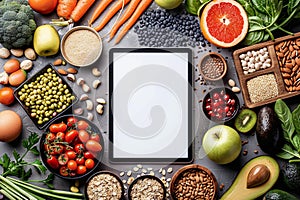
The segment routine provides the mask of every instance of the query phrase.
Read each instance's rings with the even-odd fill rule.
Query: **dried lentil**
[[[204,76],[211,79],[216,79],[220,77],[223,74],[224,70],[224,64],[220,57],[214,56],[210,56],[204,60],[201,65],[201,70]]]
[[[157,180],[150,178],[143,178],[139,180],[133,185],[129,195],[130,195],[131,199],[134,200],[149,199],[149,200],[153,199],[158,200],[163,200],[164,198],[164,190],[162,185]]]
[[[112,200],[117,200],[121,199],[122,195],[122,187],[120,183],[117,179],[117,178],[112,175],[103,173],[95,176],[89,181],[87,188],[88,199],[93,199]]]
[[[251,102],[254,103],[260,102],[277,96],[278,94],[278,88],[276,79],[274,75],[275,74],[264,74],[266,75],[261,75],[251,79],[247,81],[247,87],[250,99]]]

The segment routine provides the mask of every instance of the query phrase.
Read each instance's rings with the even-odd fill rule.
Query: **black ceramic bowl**
[[[77,96],[74,93],[70,86],[50,63],[43,68],[22,84],[14,91],[14,95],[17,100],[21,105],[26,112],[29,117],[39,129],[44,129],[50,122],[63,114],[67,110],[73,106],[78,100]],[[71,101],[67,102],[61,99],[65,97],[70,98],[66,96],[71,94],[75,98]],[[58,93],[58,89],[54,91],[54,87],[57,88],[61,84],[64,90],[59,92],[63,94]],[[45,76],[48,82],[43,82],[40,80],[41,76]],[[42,117],[39,120],[36,116],[37,116],[37,112],[41,112]],[[36,84],[36,81],[38,81],[40,85]],[[68,94],[63,93],[68,90]],[[52,75],[47,75],[50,74],[49,71],[50,70]],[[31,95],[27,95],[29,91]],[[51,91],[51,94],[48,92]],[[49,84],[51,81],[51,85]],[[38,121],[43,120],[40,122]]]
[[[96,197],[99,193],[97,195],[97,192],[103,192],[104,196],[105,195],[109,195],[110,191],[114,197],[115,198],[111,197],[111,199],[116,199],[116,196],[120,195],[119,196],[119,200],[124,199],[124,195],[125,191],[123,183],[119,177],[115,174],[113,172],[107,171],[99,171],[94,174],[90,177],[88,179],[85,185],[85,198],[88,200],[97,199],[101,199],[100,197]],[[100,188],[108,188],[103,186],[109,186],[111,187],[111,191],[100,190],[94,191],[96,189],[93,187]],[[90,197],[89,197],[90,193],[91,194],[96,196]],[[101,186],[102,182],[105,185]]]
[[[135,179],[130,185],[128,189],[128,199],[130,200],[134,199],[132,197],[132,193],[134,189],[132,188],[138,184],[142,184],[139,182],[142,182],[146,184],[152,188],[153,190],[157,191],[157,189],[154,189],[153,185],[152,185],[149,183],[147,183],[143,182],[147,179],[152,180],[158,184],[162,189],[162,198],[163,200],[166,199],[166,189],[163,183],[158,177],[150,175],[144,175]],[[142,199],[142,197],[138,197],[141,199]],[[144,188],[143,190],[145,191]]]
[[[215,88],[208,92],[205,96],[203,100],[203,102],[202,109],[207,118],[215,122],[227,122],[235,118],[236,114],[237,114],[240,107],[239,100],[237,96],[231,89],[225,87],[221,87],[219,88]]]
[[[50,123],[45,132],[42,136],[40,140],[40,146],[41,158],[43,163],[47,168],[51,172],[55,175],[59,177],[64,179],[73,180],[85,178],[92,174],[101,162],[102,160],[104,149],[104,142],[103,137],[98,127],[93,123],[87,119],[83,117],[74,115],[65,115],[59,117]],[[67,130],[63,132],[65,136],[61,136],[61,131],[55,134],[51,126],[51,125],[56,124],[63,123],[67,125]],[[80,122],[85,122],[88,124],[88,128],[84,129],[88,134],[88,137],[86,137],[85,141],[81,141],[84,137],[79,136],[83,131],[79,131],[82,129],[80,124],[86,124]],[[100,144],[102,148],[100,151],[91,151],[91,144],[93,145],[96,143]],[[68,163],[71,159],[74,168],[74,161],[76,162],[77,168],[72,170],[69,168]],[[68,123],[68,119],[74,118],[78,121],[74,125],[70,125],[73,123]],[[78,135],[73,138],[75,139],[70,139],[72,134],[77,131]],[[47,159],[55,157],[52,162],[52,166],[50,165],[51,161],[47,160]],[[63,162],[57,166],[55,160]],[[83,172],[84,168],[86,168],[86,172],[82,174],[76,170]],[[84,162],[90,158],[94,161]],[[86,166],[84,167],[80,167],[80,171],[78,166]],[[50,133],[50,126],[52,131]],[[54,134],[55,138],[51,135]],[[98,145],[92,147],[98,147]],[[70,151],[74,151],[71,154]],[[91,163],[95,163],[92,166]],[[63,154],[64,157],[60,156]]]

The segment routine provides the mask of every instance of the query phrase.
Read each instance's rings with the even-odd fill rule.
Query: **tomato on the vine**
[[[76,163],[79,165],[83,165],[85,162],[85,158],[83,157],[77,157],[76,159]]]
[[[98,152],[102,150],[102,147],[100,143],[94,140],[88,140],[85,145],[86,145],[86,149],[89,151],[96,152]]]
[[[90,136],[90,140],[94,140],[95,141],[100,142],[100,136],[98,134],[94,133]]]
[[[58,169],[59,168],[59,164],[57,158],[55,156],[51,155],[47,155],[47,164],[53,169]]]
[[[90,136],[88,132],[85,130],[79,130],[78,136],[81,142],[85,143],[89,140]]]
[[[67,132],[65,136],[65,140],[67,143],[71,143],[78,135],[78,131],[76,130],[71,130]]]
[[[56,138],[56,140],[61,142],[65,140],[65,133],[61,132],[58,132],[56,135],[55,140]]]
[[[72,160],[69,160],[67,165],[68,167],[68,169],[73,170],[73,171],[77,169],[77,165],[76,161]]]
[[[49,154],[52,155],[58,155],[63,153],[64,149],[65,149],[63,145],[59,144],[55,144],[57,145],[49,146]]]
[[[58,158],[58,161],[60,165],[66,165],[67,164],[69,159],[67,155],[63,153],[64,154],[60,154]]]
[[[72,160],[76,158],[76,154],[75,151],[71,150],[68,150],[67,149],[66,154],[70,160]]]
[[[82,165],[79,165],[77,168],[76,173],[80,175],[85,174],[87,170],[86,166]]]
[[[61,166],[59,171],[60,173],[60,175],[64,176],[68,176],[69,174],[67,166]]]
[[[85,150],[85,146],[81,143],[77,144],[76,144],[74,148],[75,151],[78,155],[83,153]]]
[[[88,159],[85,161],[85,165],[87,169],[92,169],[95,165],[95,163],[93,159]]]
[[[87,122],[84,120],[79,120],[77,123],[77,128],[80,130],[86,130],[89,126],[88,122]]]
[[[65,132],[67,129],[67,125],[63,122],[55,124],[51,124],[49,128],[50,132],[55,133],[61,132]]]
[[[47,143],[50,143],[54,141],[56,136],[55,134],[50,132],[51,133],[47,133],[45,139]]]
[[[75,117],[69,117],[67,120],[67,126],[70,127],[74,126],[77,122],[79,120]]]

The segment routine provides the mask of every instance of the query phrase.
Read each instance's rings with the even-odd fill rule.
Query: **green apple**
[[[59,51],[60,43],[60,39],[59,35],[57,31],[53,26],[46,24],[38,27],[37,28],[34,33],[33,42],[33,46],[36,53],[40,56],[50,56],[54,55]]]
[[[204,135],[203,139],[202,144],[203,149],[209,158],[213,161],[219,164],[225,164],[229,163],[233,161],[238,157],[240,153],[242,148],[241,139],[237,131],[230,127],[226,125],[216,125],[208,130]]]
[[[184,0],[155,0],[156,4],[162,8],[167,9],[174,9],[178,7],[183,1]]]

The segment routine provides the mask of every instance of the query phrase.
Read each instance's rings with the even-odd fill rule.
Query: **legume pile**
[[[158,47],[170,47],[185,46],[189,46],[193,47],[202,45],[202,47],[206,46],[205,40],[200,30],[199,22],[197,17],[188,15],[184,13],[175,13],[159,10],[147,10],[134,28],[134,32],[138,34],[138,41],[141,46]]]
[[[201,72],[202,70],[203,75],[210,79],[216,79],[220,77],[223,73],[224,71],[224,67],[225,67],[223,62],[222,59],[216,56],[210,56],[206,58],[204,58],[204,59],[200,67],[201,67]]]

